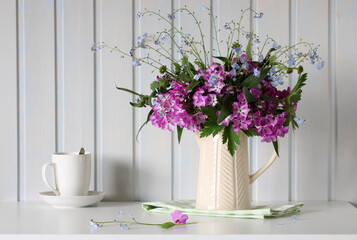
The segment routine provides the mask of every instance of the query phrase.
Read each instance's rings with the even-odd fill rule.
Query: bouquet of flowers
[[[186,8],[178,9],[164,17],[161,13],[147,10],[137,13],[138,19],[148,16],[154,16],[167,23],[170,29],[165,29],[154,34],[144,34],[138,37],[136,46],[131,48],[127,53],[115,46],[110,46],[104,43],[97,43],[92,46],[94,51],[103,48],[109,48],[133,59],[133,66],[139,66],[143,63],[148,64],[159,71],[159,76],[150,84],[152,92],[147,95],[141,94],[128,89],[117,87],[119,89],[129,92],[138,96],[137,101],[129,103],[135,107],[150,107],[147,120],[140,129],[149,122],[160,128],[171,131],[177,129],[179,142],[184,128],[193,132],[199,131],[201,138],[223,132],[223,143],[227,143],[229,152],[233,156],[240,142],[237,132],[241,131],[248,136],[262,136],[262,142],[272,142],[278,155],[278,137],[283,137],[288,133],[289,127],[296,128],[304,122],[296,117],[297,104],[301,99],[302,87],[306,84],[307,76],[300,64],[307,59],[312,64],[317,64],[317,68],[321,69],[324,64],[317,52],[317,48],[309,43],[301,41],[293,46],[280,46],[276,41],[269,37],[253,51],[252,47],[253,41],[257,46],[261,39],[255,34],[244,30],[241,23],[246,12],[252,12],[255,18],[262,18],[263,14],[250,9],[243,10],[238,22],[232,21],[225,24],[222,30],[229,32],[226,44],[226,55],[221,54],[221,46],[223,42],[218,40],[218,34],[221,30],[217,29],[214,16],[211,9],[201,6],[199,10],[202,15],[204,11],[211,16],[214,29],[213,38],[216,42],[215,54],[211,54],[206,48],[200,22],[193,11]],[[176,28],[172,21],[177,13],[186,14],[192,17],[197,26],[201,36],[201,40],[196,40],[190,34]],[[295,87],[280,90],[276,87],[283,84],[285,78],[295,71],[299,74]],[[142,58],[135,54],[138,49],[154,52],[159,56],[154,58],[148,54]],[[167,47],[168,39],[172,41],[174,47],[179,54],[179,59],[174,58],[171,47]],[[163,65],[160,57],[169,61],[171,65]],[[244,36],[248,44],[243,46],[240,40]],[[299,50],[298,47],[303,47],[304,51]],[[215,59],[212,63],[208,59]]]

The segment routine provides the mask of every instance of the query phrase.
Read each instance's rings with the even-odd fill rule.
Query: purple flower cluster
[[[290,94],[290,88],[281,91],[271,84],[273,80],[269,76],[256,88],[251,88],[250,92],[257,100],[252,103],[248,103],[242,90],[226,83],[231,79],[237,75],[237,71],[226,71],[224,65],[218,65],[214,62],[206,69],[199,68],[195,76],[197,81],[201,81],[203,84],[193,90],[186,90],[188,84],[184,82],[179,82],[172,80],[172,84],[168,92],[157,95],[152,108],[154,112],[150,117],[152,124],[158,127],[166,130],[173,131],[176,127],[185,128],[191,131],[198,131],[202,129],[202,124],[206,122],[207,116],[201,111],[201,107],[215,107],[218,103],[218,97],[224,99],[231,95],[236,96],[236,101],[233,102],[233,112],[219,124],[227,127],[232,124],[234,131],[245,130],[255,130],[262,138],[262,142],[266,142],[277,141],[277,137],[284,137],[289,130],[289,126],[284,126],[287,116],[286,112],[277,114],[278,107],[285,108],[285,103],[283,100]],[[236,70],[241,69],[246,74],[254,75],[259,69],[256,63],[247,60],[247,56],[243,54],[239,59],[233,59],[234,65]],[[161,77],[161,78],[167,78],[168,74]],[[217,110],[217,116],[221,113]]]
[[[173,87],[170,91],[164,94],[159,94],[154,102],[152,108],[154,112],[150,116],[150,120],[154,126],[156,126],[165,130],[174,131],[177,125],[181,128],[186,128],[191,131],[198,131],[202,128],[201,124],[205,122],[207,116],[201,112],[197,112],[193,114],[188,113],[187,105],[186,100],[188,92],[185,91],[187,84],[179,84],[175,82]]]

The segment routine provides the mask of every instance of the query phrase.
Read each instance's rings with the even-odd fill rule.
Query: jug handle
[[[274,151],[272,155],[268,161],[258,170],[254,173],[255,174],[250,175],[250,184],[251,184],[263,173],[272,165],[275,160],[276,160],[277,156],[276,152]],[[280,148],[280,143],[278,139],[278,148]]]

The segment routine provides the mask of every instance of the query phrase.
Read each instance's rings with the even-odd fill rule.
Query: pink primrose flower
[[[175,210],[175,211],[171,213],[171,215],[175,224],[185,224],[188,218],[188,216],[187,215],[182,213],[181,211]]]
[[[218,103],[217,96],[214,94],[208,94],[207,105],[209,106],[213,106],[213,107],[217,105]]]
[[[206,101],[207,103],[208,98],[207,96],[203,96],[204,92],[204,90],[202,89],[198,89],[193,96],[193,105],[195,105],[197,107],[206,106]]]
[[[241,118],[246,119],[247,116],[250,110],[248,107],[248,103],[246,102],[242,104],[237,102],[233,102],[233,116],[237,118]]]
[[[252,88],[251,87],[250,92],[255,98],[260,98],[260,97],[262,94],[262,90],[257,88]]]
[[[258,111],[257,112],[249,114],[248,114],[247,118],[251,121],[251,125],[250,123],[249,127],[257,126],[260,126],[261,118],[261,113],[262,112]]]
[[[249,125],[251,122],[250,120],[242,118],[236,118],[232,120],[233,124],[233,127],[234,131],[238,132],[240,129],[247,130]]]

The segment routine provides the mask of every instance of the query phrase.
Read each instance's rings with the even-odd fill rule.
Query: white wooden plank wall
[[[321,44],[319,52],[325,61],[325,67],[321,72],[306,62],[305,70],[309,72],[309,83],[304,89],[302,101],[299,106],[298,115],[308,121],[294,134],[290,134],[281,141],[281,156],[268,171],[253,184],[251,190],[252,200],[346,200],[357,202],[356,152],[357,129],[354,125],[357,119],[356,96],[353,91],[357,88],[353,70],[357,68],[356,32],[352,24],[357,21],[357,2],[352,0],[267,0],[202,0],[198,1],[180,0],[73,0],[0,0],[0,43],[2,47],[0,62],[0,201],[38,199],[37,193],[47,190],[41,179],[41,166],[51,160],[51,153],[58,151],[78,151],[82,146],[92,153],[92,172],[91,189],[107,192],[106,200],[146,200],[195,199],[199,152],[193,132],[183,132],[181,145],[177,144],[177,134],[163,131],[150,125],[144,128],[136,141],[134,135],[145,120],[149,109],[134,109],[127,103],[135,98],[129,94],[116,90],[116,85],[146,93],[157,74],[149,66],[133,67],[130,60],[108,50],[93,53],[90,49],[93,42],[101,41],[118,46],[126,52],[135,44],[137,37],[145,33],[152,33],[164,28],[170,30],[169,25],[153,16],[144,16],[141,20],[135,17],[137,11],[160,10],[164,16],[176,9],[186,5],[195,12],[201,21],[208,49],[212,51],[218,47],[212,37],[213,25],[206,13],[201,13],[197,10],[202,4],[211,8],[218,17],[215,22],[222,30],[218,35],[218,39],[225,39],[227,34],[222,27],[226,22],[237,17],[241,10],[250,7],[265,14],[261,20],[248,15],[244,22],[247,30],[253,31],[263,38],[267,33],[282,45],[295,43],[300,39]],[[258,138],[249,140],[252,172],[258,169],[270,156],[273,150],[271,144],[262,144]],[[199,34],[192,21],[185,13],[180,13],[171,23],[198,38]],[[179,54],[171,41],[166,41],[166,45],[177,59]],[[284,87],[291,86],[296,82],[296,74],[284,83]],[[134,54],[147,55],[146,50],[139,50]],[[180,43],[181,39],[177,36],[176,41]]]

